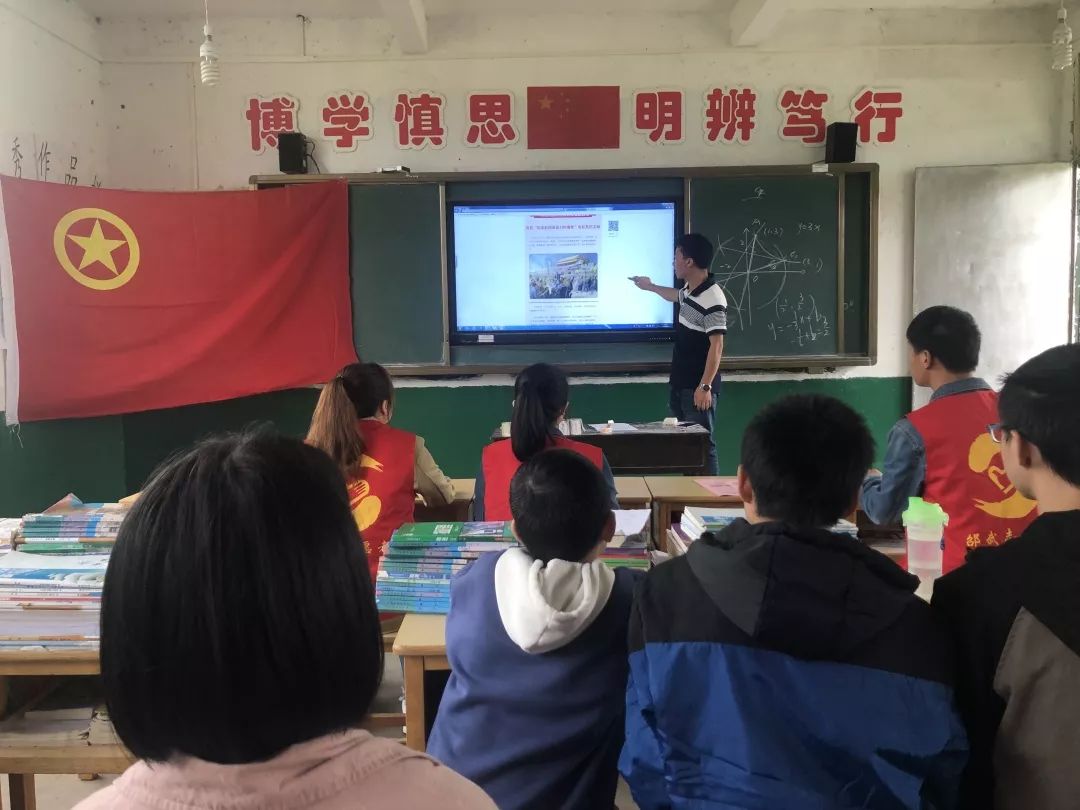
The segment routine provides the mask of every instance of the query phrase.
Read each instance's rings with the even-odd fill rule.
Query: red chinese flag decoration
[[[7,422],[115,414],[220,400],[326,381],[356,357],[352,336],[348,262],[347,190],[344,184],[318,184],[263,191],[172,193],[117,191],[43,183],[0,177],[0,274],[7,359]]]
[[[620,102],[618,86],[542,86],[527,88],[527,148],[532,149],[616,149],[620,143]]]

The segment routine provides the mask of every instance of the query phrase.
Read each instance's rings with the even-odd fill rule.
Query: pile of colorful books
[[[451,577],[483,553],[501,551],[516,545],[507,522],[471,522],[467,523],[431,523],[407,524],[393,534],[387,551],[381,560],[376,585],[376,600],[380,611],[446,614],[449,610]]]
[[[641,570],[648,570],[651,565],[648,546],[651,510],[623,510],[615,512],[617,532],[599,557],[607,566],[614,568],[626,567]]]
[[[681,522],[672,526],[668,536],[669,547],[673,547],[677,553],[682,553],[689,544],[706,532],[719,532],[736,520],[745,517],[744,509],[740,508],[713,508],[689,507],[684,510]],[[854,537],[858,537],[858,527],[848,520],[842,520],[830,529],[835,533],[846,534]]]
[[[87,504],[71,494],[43,513],[26,515],[13,538],[14,550],[0,555],[0,649],[16,649],[28,647],[63,648],[94,648],[98,647],[101,593],[110,553],[127,508],[118,504]]]
[[[121,524],[128,511],[128,507],[113,503],[84,503],[73,495],[69,495],[42,513],[23,516],[21,527],[16,531],[13,539],[14,547],[28,553],[64,554],[107,553],[114,544]]]

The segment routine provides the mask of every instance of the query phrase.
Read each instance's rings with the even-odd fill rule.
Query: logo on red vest
[[[972,472],[986,476],[989,481],[1003,495],[1000,500],[990,501],[977,498],[974,501],[975,508],[990,516],[1001,519],[1024,519],[1036,508],[1036,502],[1027,498],[1017,490],[1008,477],[1003,467],[1003,461],[1000,456],[1000,446],[995,443],[987,433],[982,433],[972,442],[968,456],[968,465]],[[969,535],[966,540],[968,549],[983,546],[995,546],[1012,539],[1012,529],[1007,529],[1005,537],[998,538],[992,530],[984,539],[977,533]]]

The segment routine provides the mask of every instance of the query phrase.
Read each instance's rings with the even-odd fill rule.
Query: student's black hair
[[[511,443],[514,454],[518,460],[524,462],[549,446],[557,428],[557,421],[567,406],[569,394],[569,383],[566,375],[560,368],[544,363],[539,363],[526,368],[516,377],[511,430]]]
[[[585,457],[571,450],[555,449],[538,453],[521,466],[511,481],[510,503],[519,538],[531,556],[546,563],[554,558],[575,562],[583,560],[600,541],[605,525],[612,515],[609,489],[600,470]]]
[[[762,409],[751,421],[743,436],[741,452],[741,463],[753,490],[758,514],[762,517],[785,522],[799,528],[831,527],[850,510],[873,458],[874,442],[861,415],[839,400],[824,395],[791,395],[778,400]]]
[[[1019,434],[1038,448],[1048,467],[1061,478],[1076,486],[1080,486],[1080,343],[1050,349],[1029,360],[1006,378],[999,399],[999,417],[1003,425]]]
[[[386,369],[379,364],[361,362],[348,365],[323,387],[313,415],[307,438],[307,443],[322,450],[332,458],[346,477],[351,476],[365,449],[363,436],[357,426],[357,421],[374,416],[384,402],[393,402],[394,390],[391,378]]]
[[[926,351],[950,372],[959,374],[973,372],[978,365],[981,345],[981,333],[975,320],[968,312],[944,305],[931,307],[919,313],[909,324],[906,335],[908,342],[916,352]]]
[[[159,763],[181,754],[224,765],[268,760],[294,744],[359,725],[376,693],[383,669],[381,629],[363,545],[350,510],[343,476],[324,453],[297,440],[265,432],[210,440],[161,467],[121,525],[104,583],[101,625],[101,671],[110,717],[122,742],[138,757]]]
[[[684,257],[691,259],[698,268],[709,271],[714,254],[714,246],[706,237],[698,233],[691,233],[678,236],[676,240],[676,247],[680,249]]]

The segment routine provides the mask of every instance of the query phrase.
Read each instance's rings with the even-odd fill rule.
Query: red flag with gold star
[[[620,98],[618,86],[529,86],[527,90],[527,149],[612,149],[620,147]]]
[[[6,422],[106,415],[214,401],[323,382],[357,357],[353,346],[348,268],[348,204],[345,184],[321,184],[262,191],[175,193],[119,191],[45,183],[0,177],[0,298],[6,363]]]

